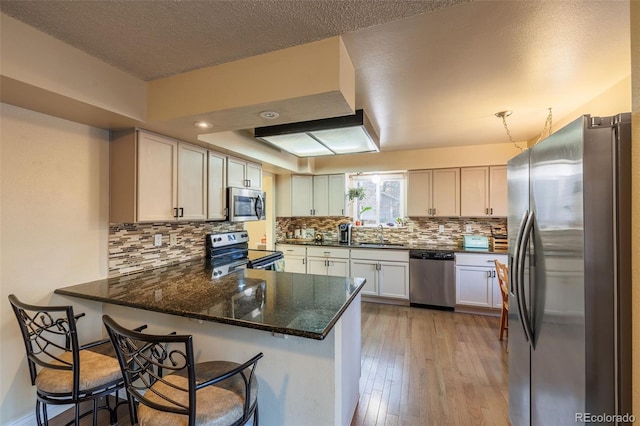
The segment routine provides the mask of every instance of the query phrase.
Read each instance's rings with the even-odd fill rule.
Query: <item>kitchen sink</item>
[[[404,247],[404,244],[400,243],[386,243],[366,242],[362,242],[364,243],[358,243],[353,245],[357,247],[379,248],[395,248]]]

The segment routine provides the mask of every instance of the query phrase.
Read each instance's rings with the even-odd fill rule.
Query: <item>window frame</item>
[[[376,186],[376,223],[363,223],[359,226],[368,227],[377,227],[381,225],[384,227],[390,227],[387,222],[380,222],[380,215],[381,199],[380,195],[383,182],[388,181],[400,181],[401,185],[400,195],[401,199],[398,206],[400,215],[396,216],[403,218],[403,224],[405,218],[407,203],[407,171],[395,171],[391,172],[383,172],[361,173],[353,174],[349,175],[349,179],[350,187],[359,187],[358,182],[373,182]],[[359,216],[357,213],[360,209],[360,200],[355,199],[351,204],[351,215],[354,221],[360,220]],[[404,227],[396,222],[395,218],[393,218],[393,227]],[[380,179],[379,182],[375,182],[376,176]]]

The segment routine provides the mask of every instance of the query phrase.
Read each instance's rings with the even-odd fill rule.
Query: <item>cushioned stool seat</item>
[[[80,392],[85,392],[111,385],[122,381],[122,374],[117,359],[87,350],[81,350],[79,353],[80,358],[79,377],[79,388]],[[72,371],[49,368],[43,368],[38,374],[35,381],[36,387],[40,390],[51,394],[68,393],[72,392],[73,388],[73,375]],[[66,352],[58,357],[68,365],[72,363],[72,352]],[[64,365],[64,363],[59,361],[51,361],[55,365]]]

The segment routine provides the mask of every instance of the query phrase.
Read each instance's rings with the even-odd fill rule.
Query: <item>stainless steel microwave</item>
[[[228,208],[229,216],[228,220],[232,222],[237,222],[263,220],[265,219],[265,194],[263,191],[237,187],[228,187]]]

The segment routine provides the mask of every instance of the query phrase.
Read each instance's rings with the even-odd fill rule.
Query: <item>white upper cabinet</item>
[[[179,214],[177,203],[177,178],[178,156],[177,141],[155,135],[139,132],[138,139],[138,154],[137,216],[136,221],[160,221],[175,220]]]
[[[346,192],[346,179],[344,174],[336,174],[334,175],[317,175],[313,177],[313,207],[312,211],[314,216],[345,216]]]
[[[311,216],[313,208],[313,177],[309,175],[293,175],[291,178],[291,186],[288,194],[290,198],[291,210],[290,216]]]
[[[311,210],[311,214],[317,216],[329,216],[329,207],[328,203],[329,195],[329,175],[318,175],[313,177],[313,206]]]
[[[207,207],[207,149],[180,142],[170,138],[139,130],[132,130],[114,132],[110,146],[110,222],[115,223],[124,223],[185,220],[205,220]]]
[[[334,175],[278,175],[276,179],[277,195],[276,216],[281,217],[320,216],[345,216],[345,192],[346,178],[344,174],[336,174]]]
[[[227,200],[226,165],[227,159],[226,155],[209,151],[208,162],[209,160],[208,185],[208,220],[226,220],[227,216]]]
[[[328,182],[329,187],[328,194],[328,216],[346,216],[346,178],[345,174],[336,174],[334,175],[329,175]]]
[[[233,187],[244,187],[252,189],[262,189],[262,170],[261,165],[244,160],[232,157],[228,157],[227,164],[227,185]]]
[[[470,167],[461,169],[461,216],[472,217],[495,216],[507,216],[507,198],[506,189],[507,183],[506,170],[506,166],[492,166],[490,167]]]
[[[207,217],[207,178],[208,154],[206,149],[193,145],[178,143],[178,219],[183,220],[205,220]]]
[[[433,170],[433,185],[432,189],[433,211],[433,216],[440,216],[451,217],[460,215],[460,169],[454,168],[452,169],[437,169]]]
[[[408,172],[407,193],[407,215],[411,217],[420,216],[431,216],[432,210],[432,170],[417,170]]]
[[[408,171],[408,177],[407,208],[408,216],[433,216],[454,217],[460,215],[460,168],[453,168],[451,169],[418,170]]]
[[[491,166],[489,169],[489,175],[490,213],[491,216],[507,217],[508,213],[507,186],[507,166]]]

